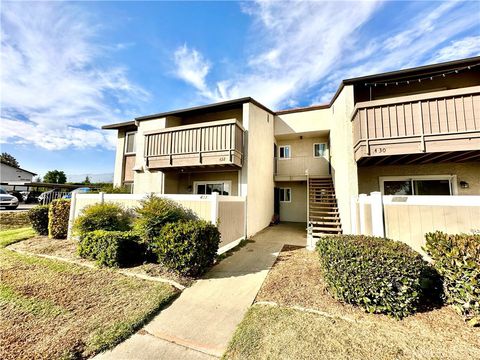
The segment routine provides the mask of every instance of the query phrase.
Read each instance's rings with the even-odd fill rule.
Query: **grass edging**
[[[88,263],[72,260],[56,256],[43,254],[39,254],[20,250],[11,248],[6,248],[7,250],[18,253],[23,255],[34,256],[54,260],[60,261],[92,269],[99,269],[96,265]],[[126,276],[133,277],[145,280],[154,281],[168,284],[174,287],[179,291],[183,291],[186,287],[172,280],[165,279],[142,274],[139,274],[125,270],[117,270],[115,271]]]

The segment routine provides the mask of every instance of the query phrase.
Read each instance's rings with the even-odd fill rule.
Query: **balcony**
[[[302,156],[287,158],[275,158],[275,181],[301,181],[306,180],[307,171],[309,176],[329,176],[329,161],[324,157]]]
[[[480,86],[474,86],[460,89],[448,90],[381,100],[358,103],[355,108],[352,119],[353,124],[354,148],[355,159],[359,165],[367,165],[376,164],[381,160],[384,165],[398,160],[400,156],[410,156],[409,160],[414,164],[416,160],[426,162],[435,159],[445,161],[453,159],[465,161],[480,158]],[[374,161],[370,158],[379,158]]]
[[[168,128],[152,131],[145,133],[145,157],[149,168],[165,170],[186,167],[197,167],[202,168],[216,166],[241,168],[243,159],[243,128],[237,120],[223,120]]]

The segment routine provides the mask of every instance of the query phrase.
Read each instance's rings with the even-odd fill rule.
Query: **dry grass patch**
[[[0,267],[1,275],[0,300],[0,359],[16,359],[87,358],[101,351],[112,347],[137,330],[163,307],[171,301],[177,292],[173,287],[165,284],[123,276],[111,270],[103,269],[91,269],[67,263],[18,254],[5,249],[0,249]]]
[[[329,295],[323,282],[317,254],[298,247],[286,246],[279,256],[257,296],[256,301],[266,301],[278,303],[279,307],[256,305],[249,312],[237,330],[225,356],[229,359],[380,359],[480,359],[480,331],[466,325],[458,314],[448,307],[429,310],[407,317],[400,321],[385,316],[365,313],[362,309],[340,303]],[[312,309],[327,313],[330,317],[288,308],[295,306]]]
[[[54,256],[57,257],[83,264],[95,265],[95,262],[81,258],[77,253],[77,242],[74,240],[60,240],[50,239],[45,236],[36,236],[36,237],[20,242],[10,246],[10,249],[34,254]],[[174,272],[167,269],[159,264],[145,263],[123,269],[141,275],[145,275],[174,281],[184,286],[188,286],[192,284],[194,279],[190,277],[182,276]]]
[[[28,218],[28,211],[8,211],[2,210],[0,213],[0,230],[16,229],[30,226],[30,222]]]

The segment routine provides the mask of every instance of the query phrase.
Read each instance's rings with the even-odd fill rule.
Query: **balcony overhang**
[[[392,157],[412,154],[423,155],[438,153],[470,152],[480,149],[480,85],[461,89],[448,90],[431,93],[361,103],[357,104],[352,117],[354,141],[354,151],[355,159],[359,164],[376,163],[376,161],[367,161],[366,158],[381,158],[386,162],[388,157]]]
[[[231,119],[162,129],[145,133],[145,157],[148,168],[166,171],[177,171],[183,168],[199,169],[216,167],[235,168],[241,168],[243,160],[243,128],[238,121]]]
[[[371,157],[362,157],[357,163],[358,166],[399,165],[421,165],[430,164],[449,163],[476,162],[480,162],[480,150],[471,150],[469,151],[448,151],[425,153],[421,153],[398,155],[387,155]]]

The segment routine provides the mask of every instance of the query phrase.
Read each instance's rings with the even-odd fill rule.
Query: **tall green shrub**
[[[49,220],[48,225],[48,233],[50,238],[59,239],[64,239],[67,237],[69,217],[70,207],[70,200],[64,199],[57,199],[52,202],[49,207],[49,211],[48,216]]]
[[[114,231],[96,230],[86,234],[79,242],[78,247],[78,253],[81,257],[96,261],[100,265],[112,267],[119,267],[129,265],[142,260],[143,251],[140,249],[139,238],[136,233],[129,231]]]
[[[435,267],[443,277],[443,284],[447,303],[453,305],[458,312],[463,315],[469,324],[476,326],[480,326],[480,235],[471,235],[465,234],[455,235],[451,235],[440,232],[426,233],[426,241],[425,250],[432,259]]]
[[[96,230],[117,231],[127,231],[131,229],[133,214],[120,205],[114,203],[110,203],[98,203],[85,207],[75,221],[74,228],[75,233],[82,237],[91,232]]]
[[[361,306],[371,313],[385,313],[400,319],[414,312],[422,299],[422,279],[424,275],[430,272],[428,265],[419,254],[403,243],[381,238],[366,236],[344,235],[322,236],[317,244],[317,248],[324,277],[329,291],[336,299],[352,304]]]
[[[139,233],[146,245],[149,252],[152,251],[155,245],[155,238],[159,236],[165,224],[172,223],[181,220],[194,219],[195,217],[192,213],[185,209],[179,204],[172,200],[156,196],[152,194],[140,202],[140,206],[135,209],[137,216],[135,219],[134,228]]]
[[[219,247],[220,239],[220,234],[216,226],[203,220],[189,220],[187,221],[180,221],[173,223],[166,224],[163,228],[160,234],[156,239],[156,246],[154,250],[158,257],[159,262],[167,267],[184,275],[198,276],[204,273],[213,264]]]
[[[40,235],[48,235],[48,225],[49,219],[48,221],[49,205],[40,205],[32,208],[28,211],[28,217],[31,225],[35,232]]]

